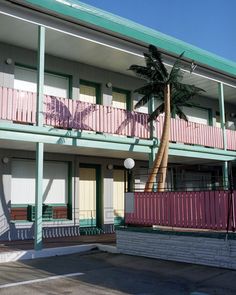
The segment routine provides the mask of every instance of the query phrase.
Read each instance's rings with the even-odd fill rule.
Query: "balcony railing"
[[[95,104],[74,100],[45,95],[44,98],[44,124],[47,125],[67,129],[76,129],[134,137],[146,139],[150,138],[150,130],[148,122],[148,115],[143,113],[136,112]],[[22,91],[3,87],[0,87],[0,119],[27,124],[36,124],[36,94],[31,92]],[[170,141],[180,143],[198,145],[216,148],[223,149],[223,136],[221,128],[209,126],[202,124],[188,122],[178,119],[171,119],[171,128]],[[227,144],[229,150],[236,150],[236,131],[227,130]],[[160,140],[164,121],[164,117],[160,116],[156,123],[156,136]]]

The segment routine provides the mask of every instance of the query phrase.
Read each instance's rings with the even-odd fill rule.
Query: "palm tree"
[[[195,95],[204,90],[194,86],[182,83],[183,74],[180,67],[181,65],[181,60],[184,52],[179,56],[173,65],[171,70],[168,72],[162,60],[161,54],[155,46],[149,44],[149,49],[148,53],[144,53],[144,55],[146,66],[135,65],[131,65],[129,69],[133,71],[138,77],[145,79],[146,83],[145,85],[135,90],[135,91],[143,96],[135,106],[137,108],[144,105],[153,98],[160,99],[164,102],[157,107],[149,117],[149,122],[154,121],[161,113],[165,114],[163,130],[159,148],[145,187],[145,192],[151,192],[158,173],[160,174],[162,178],[158,186],[158,190],[163,192],[166,178],[168,161],[169,139],[170,121],[172,112],[178,115],[180,119],[188,120],[186,115],[182,111],[181,106],[186,105],[191,105],[190,100]]]

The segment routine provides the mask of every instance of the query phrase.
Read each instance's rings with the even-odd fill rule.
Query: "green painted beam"
[[[1,130],[18,132],[23,133],[31,134],[33,138],[35,134],[55,137],[66,138],[80,139],[89,140],[93,140],[105,142],[109,142],[127,144],[133,144],[147,146],[153,145],[151,140],[127,137],[121,137],[105,134],[90,133],[74,130],[66,130],[58,129],[50,127],[44,127],[25,125],[0,122],[0,128]]]
[[[183,150],[171,149],[170,147],[169,151],[169,155],[173,156],[177,156],[185,158],[187,157],[190,158],[202,159],[220,161],[232,161],[236,160],[236,156],[232,156],[228,155],[225,153],[225,155],[209,153],[193,151],[189,151],[187,152]]]
[[[104,149],[117,151],[121,151],[143,153],[149,155],[151,152],[152,143],[148,146],[140,146],[139,144],[135,145],[109,142],[101,142],[93,140],[66,138],[57,137],[53,136],[49,136],[36,134],[33,137],[31,134],[25,133],[6,131],[0,131],[0,139],[7,140],[21,141],[34,143],[38,142],[42,142],[46,144],[52,144],[77,147],[78,148],[85,148]],[[170,146],[169,154],[174,156],[187,157],[199,158],[210,159],[221,161],[231,161],[236,159],[236,151],[228,151],[215,149],[211,149],[197,146],[191,146],[171,143]],[[155,146],[156,150],[158,148]]]
[[[43,156],[44,144],[42,143],[36,143],[36,189],[35,210],[35,220],[34,227],[35,225],[34,240],[34,249],[37,250],[41,250],[42,248],[42,223],[43,221],[42,216],[43,196]]]
[[[225,59],[187,43],[177,39],[141,25],[134,22],[115,15],[104,11],[95,7],[85,4],[79,1],[70,0],[66,0],[67,4],[58,2],[54,0],[49,1],[47,0],[24,0],[23,3],[27,5],[41,10],[68,20],[78,21],[78,23],[86,23],[92,27],[94,26],[104,31],[104,29],[112,33],[121,35],[129,40],[134,40],[139,43],[144,44],[152,44],[171,54],[178,55],[185,51],[185,57],[192,61],[193,60],[199,63],[224,72],[231,75],[236,76],[236,63]]]

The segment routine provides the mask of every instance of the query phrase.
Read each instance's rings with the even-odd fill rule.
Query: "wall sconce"
[[[231,114],[230,112],[230,117],[232,118],[236,118],[236,114],[232,112]]]
[[[113,165],[112,164],[108,164],[107,167],[108,170],[112,170],[113,169]]]
[[[11,58],[7,58],[5,61],[5,62],[7,65],[11,65],[13,61]]]
[[[107,88],[112,88],[112,83],[111,82],[107,82],[106,85]]]
[[[8,164],[9,160],[9,158],[5,156],[5,157],[2,158],[2,163],[4,164]]]

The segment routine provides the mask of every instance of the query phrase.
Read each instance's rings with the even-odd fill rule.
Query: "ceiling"
[[[132,75],[132,73],[127,70],[131,64],[144,64],[144,59],[140,56],[136,55],[97,43],[97,42],[76,37],[57,31],[50,29],[46,29],[46,53],[63,58],[88,64],[127,75]],[[33,50],[37,50],[37,26],[33,24],[4,15],[1,15],[0,20],[0,41]],[[193,84],[205,90],[204,96],[216,99],[218,99],[218,89],[217,82],[212,81],[197,75],[194,73],[191,74],[185,70],[183,83]],[[225,87],[225,99],[227,102],[236,103],[236,88],[229,87]]]

